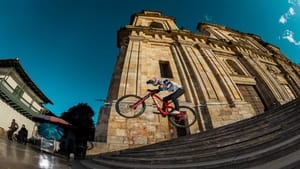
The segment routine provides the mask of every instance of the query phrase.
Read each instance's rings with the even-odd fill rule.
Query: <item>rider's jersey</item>
[[[171,81],[168,79],[155,79],[152,84],[156,86],[159,85],[159,89],[162,90],[167,90],[173,92],[174,92],[180,88],[182,88],[182,86],[175,82]]]

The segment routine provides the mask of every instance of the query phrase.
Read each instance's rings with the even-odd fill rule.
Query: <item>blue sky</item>
[[[117,31],[129,23],[131,15],[146,9],[160,11],[165,15],[174,17],[179,28],[183,27],[197,33],[196,27],[199,22],[208,22],[223,25],[247,33],[257,34],[265,41],[271,43],[280,48],[283,53],[295,63],[300,63],[300,0],[278,0],[274,1],[266,0],[216,0],[212,1],[196,0],[112,0],[108,1],[92,0],[0,0],[0,58],[19,58],[21,64],[27,73],[36,84],[55,105],[44,105],[57,115],[80,103],[86,103],[91,106],[96,114],[94,120],[96,121],[102,103],[96,99],[105,99],[118,53],[117,42]]]

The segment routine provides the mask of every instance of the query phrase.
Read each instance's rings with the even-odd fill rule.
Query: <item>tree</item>
[[[86,157],[85,156],[87,141],[92,141],[94,140],[94,136],[95,128],[92,117],[94,116],[94,112],[90,106],[88,104],[84,103],[80,103],[75,106],[71,107],[67,112],[63,112],[61,116],[61,118],[71,123],[72,125],[72,129],[65,129],[70,131],[68,132],[74,132],[75,138],[75,146],[76,144],[75,151],[75,155],[82,157]],[[68,136],[65,136],[65,140],[69,140],[66,137]]]
[[[89,105],[85,103],[80,103],[75,106],[71,107],[67,112],[62,113],[62,114],[61,118],[69,122],[75,127],[77,132],[81,132],[82,135],[88,135],[88,140],[91,141],[93,140],[95,127],[92,119],[95,113]]]

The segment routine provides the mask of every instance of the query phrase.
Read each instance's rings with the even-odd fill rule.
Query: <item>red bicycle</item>
[[[164,102],[162,98],[156,94],[160,91],[158,89],[154,90],[147,89],[148,93],[148,94],[143,97],[142,97],[135,95],[125,95],[119,98],[116,103],[116,110],[118,114],[126,118],[135,118],[139,116],[144,113],[146,108],[146,104],[145,101],[149,98],[151,97],[155,106],[157,107],[158,113],[156,114],[160,114],[164,117],[165,117],[167,116],[171,124],[178,127],[182,128],[186,128],[191,126],[192,125],[196,122],[196,115],[195,111],[191,108],[187,106],[179,106],[179,112],[181,113],[175,114],[170,114],[170,112],[174,110],[174,106],[172,105],[172,101],[166,102]]]

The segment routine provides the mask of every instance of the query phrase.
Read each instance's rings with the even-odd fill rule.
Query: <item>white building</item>
[[[53,104],[35,84],[27,74],[21,65],[18,59],[0,59],[0,122],[0,129],[7,131],[13,118],[15,119],[19,126],[20,129],[23,123],[28,130],[28,139],[36,132],[35,123],[31,120],[33,115],[49,113],[49,111],[43,105],[48,103]]]

